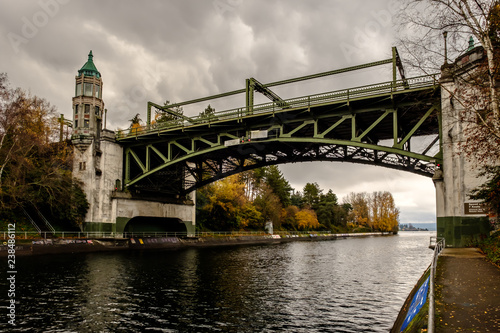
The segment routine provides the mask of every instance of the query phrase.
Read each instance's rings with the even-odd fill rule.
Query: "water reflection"
[[[385,332],[389,330],[406,296],[430,262],[432,252],[427,249],[429,233],[403,233],[393,237],[378,237],[319,242],[301,242],[264,246],[245,246],[210,248],[196,248],[172,251],[117,253],[19,258],[19,285],[22,290],[18,298],[18,328],[10,331],[113,332],[153,331],[176,332],[360,332]]]

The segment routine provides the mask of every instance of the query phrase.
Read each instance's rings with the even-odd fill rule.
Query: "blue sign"
[[[430,277],[428,277],[418,290],[413,299],[410,306],[406,317],[401,328],[401,332],[403,332],[414,318],[415,316],[426,302],[427,296]]]

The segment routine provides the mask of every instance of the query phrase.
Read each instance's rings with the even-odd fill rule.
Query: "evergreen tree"
[[[314,183],[308,183],[304,186],[303,193],[303,198],[304,204],[310,207],[315,207],[315,205],[319,203],[320,198],[322,191],[317,183],[316,182]]]
[[[290,196],[291,198],[291,193],[292,189],[288,181],[284,177],[282,173],[277,166],[270,166],[265,169],[265,179],[266,183],[269,187],[280,200],[282,205],[286,207],[286,206],[290,205],[291,201]]]

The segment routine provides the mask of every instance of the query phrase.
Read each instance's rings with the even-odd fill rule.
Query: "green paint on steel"
[[[407,79],[397,81],[395,86],[392,81],[378,84],[368,85],[325,93],[284,100],[290,107],[284,108],[280,107],[276,102],[253,105],[249,113],[246,107],[216,112],[213,116],[212,124],[224,122],[236,119],[244,119],[264,114],[270,114],[283,113],[291,111],[336,104],[347,104],[358,101],[374,98],[389,97],[393,98],[395,95],[435,89],[439,86],[438,78],[438,74],[433,74]],[[162,132],[167,132],[173,130],[206,125],[209,120],[196,116],[188,119],[185,123],[169,125],[162,127],[153,128],[151,125],[136,130],[132,135],[123,133],[117,136],[118,141],[126,140],[132,138],[137,139],[150,134],[161,135]]]
[[[294,129],[288,133],[283,133],[283,127],[280,132],[280,137],[285,138],[293,137],[291,136],[303,128],[308,125],[314,124],[316,122],[313,120],[307,120],[302,123],[302,124],[298,126]]]
[[[147,146],[147,148],[154,151],[157,155],[157,156],[161,158],[165,163],[169,161],[170,159],[166,157],[157,149],[152,145],[151,144]]]
[[[376,145],[367,143],[333,139],[307,138],[280,137],[271,139],[259,141],[260,144],[271,144],[275,142],[300,143],[343,145],[351,147],[358,147],[400,155],[413,158],[418,160],[430,162],[435,161],[435,156],[428,156],[396,148]],[[172,165],[186,161],[192,158],[201,156],[229,148],[223,145],[216,146],[197,151],[190,152],[191,153],[165,163],[150,170],[148,170],[141,175],[133,179],[126,182],[126,186],[131,186],[138,182],[159,171]]]
[[[277,86],[287,84],[329,76],[363,69],[387,64],[394,63],[401,64],[401,61],[397,62],[397,49],[393,46],[393,58],[369,63],[320,73],[300,77],[263,84],[259,83],[263,90],[270,92],[269,87]],[[156,109],[167,111],[166,109],[171,109],[177,107],[226,97],[242,93],[246,93],[247,99],[247,112],[251,112],[249,110],[253,104],[253,87],[251,88],[251,81],[256,79],[246,79],[246,88],[209,96],[169,105],[168,107],[159,105],[152,102],[148,102],[147,109],[147,126],[149,127],[151,123],[151,108],[153,105]],[[277,102],[284,102],[278,97],[279,101]],[[394,77],[393,82],[397,81]]]
[[[433,105],[419,121],[406,136],[406,137],[397,144],[394,146],[397,148],[403,149],[402,148],[415,133],[420,127],[427,118],[436,110],[440,109],[440,105]]]
[[[325,135],[329,133],[340,125],[347,119],[353,118],[352,117],[352,115],[344,115],[343,117],[327,129],[320,134],[316,134],[317,133],[316,131],[315,133],[315,137],[318,138],[324,138]],[[316,127],[315,127],[317,132],[317,127],[316,125]]]
[[[390,112],[386,110],[378,119],[374,122],[360,135],[352,139],[352,141],[357,142],[361,142],[361,140],[379,124]]]
[[[148,102],[148,126],[129,135],[118,135],[117,140],[126,146],[125,155],[125,186],[132,186],[161,170],[176,165],[184,169],[196,179],[203,179],[206,168],[219,175],[223,174],[222,162],[231,167],[243,168],[245,163],[266,163],[266,151],[262,147],[267,144],[280,143],[290,146],[297,144],[310,144],[318,149],[344,149],[346,153],[345,158],[358,163],[373,163],[429,175],[429,165],[441,161],[441,145],[442,141],[440,108],[436,103],[429,109],[422,109],[422,103],[434,103],[438,96],[436,92],[439,86],[438,75],[429,75],[406,79],[397,49],[393,48],[392,58],[368,64],[286,80],[263,84],[253,78],[247,79],[245,89],[165,106]],[[306,80],[389,63],[393,65],[392,81],[283,100],[268,87]],[[246,92],[246,103],[244,107],[216,112],[208,117],[187,117],[171,110],[180,106],[232,95]],[[254,157],[243,155],[226,160],[223,149],[234,150],[234,142],[224,145],[227,140],[248,138],[251,130],[266,130],[274,136],[264,140],[257,140],[262,145]],[[440,134],[422,153],[410,151],[409,140],[417,134],[424,133]],[[184,121],[160,127],[151,125],[151,107],[168,112]],[[398,111],[419,104],[418,111],[409,122],[413,128],[406,129],[403,122],[408,121],[408,112],[403,115]],[[262,92],[271,102],[254,106],[254,91]],[[435,111],[438,115],[440,129],[433,129],[433,123],[427,120]],[[439,139],[440,150],[436,156],[426,155]],[[381,139],[393,140],[393,147],[380,146],[376,144]],[[363,155],[356,156],[360,150],[367,149],[363,152],[373,160],[362,160]],[[243,140],[238,143],[243,152],[247,143]],[[347,155],[347,148],[355,148],[353,155]],[[176,166],[168,171],[177,173],[180,169]],[[402,79],[397,81],[397,69]],[[295,156],[288,152],[287,159]],[[346,124],[346,119],[351,119],[351,124]],[[339,145],[329,148],[324,145]],[[307,158],[299,153],[298,158]],[[387,117],[392,113],[392,121]],[[185,177],[179,174],[175,177]]]
[[[146,172],[147,169],[146,168],[142,163],[140,159],[137,155],[132,149],[128,149],[127,151],[127,155],[131,155],[137,163],[139,166],[143,171],[144,172]]]

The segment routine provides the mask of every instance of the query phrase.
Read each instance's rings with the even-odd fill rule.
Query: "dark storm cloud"
[[[108,111],[108,128],[127,127],[131,118],[138,112],[144,120],[147,100],[162,104],[165,100],[176,102],[243,88],[246,78],[253,77],[265,83],[344,67],[390,57],[394,33],[390,20],[395,0],[354,1],[334,0],[264,0],[102,1],[55,0],[21,1],[8,0],[0,2],[0,72],[7,72],[13,86],[19,86],[47,99],[71,119],[71,98],[74,92],[74,76],[87,59],[88,50],[93,50],[95,64],[103,76],[103,95]],[[418,195],[417,182],[408,174],[400,175],[382,168],[363,168],[352,164],[332,163],[310,163],[284,166],[285,174],[299,189],[307,182],[318,182],[325,190],[330,188],[339,194],[355,191],[391,190],[412,214],[430,203],[420,200],[430,195]],[[285,97],[292,97],[378,81],[386,72],[367,71],[357,75],[343,75],[276,89]],[[237,96],[228,102],[216,100],[210,102],[217,110],[244,105],[244,96]],[[188,115],[194,115],[207,105],[184,109]],[[406,200],[408,186],[417,186],[412,200]],[[433,207],[424,207],[429,211],[433,212]],[[430,192],[427,185],[422,191]],[[311,166],[317,171],[309,173]]]

